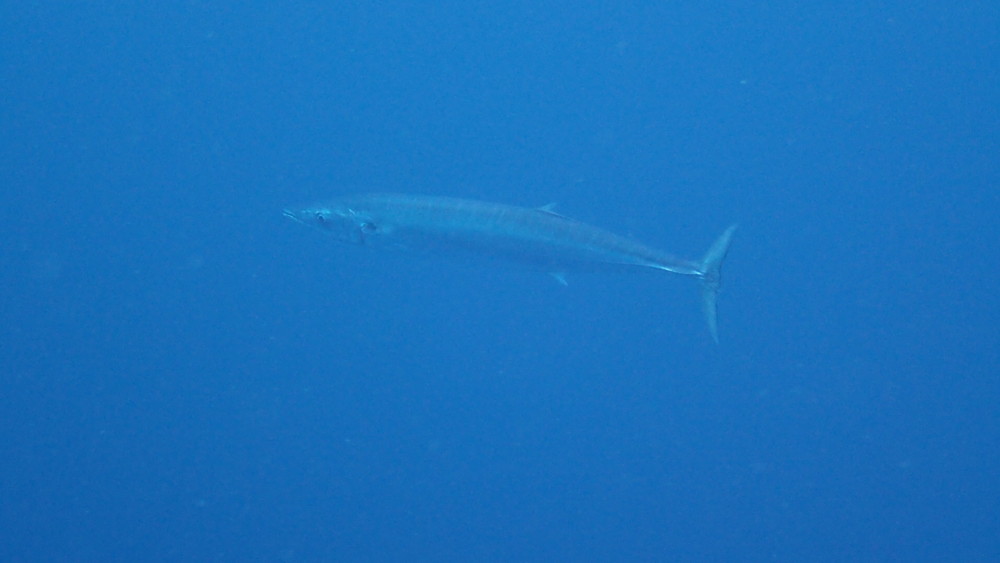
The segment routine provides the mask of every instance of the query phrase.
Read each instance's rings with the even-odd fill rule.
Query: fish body
[[[735,225],[727,228],[700,262],[682,259],[624,236],[554,213],[550,207],[530,208],[458,198],[399,194],[364,194],[339,198],[325,203],[297,209],[285,209],[284,214],[298,222],[312,226],[344,242],[376,248],[391,248],[420,253],[456,253],[499,258],[549,272],[561,280],[564,273],[570,271],[651,269],[700,278],[702,286],[703,307],[711,336],[718,341],[716,304],[721,264],[728,250]]]

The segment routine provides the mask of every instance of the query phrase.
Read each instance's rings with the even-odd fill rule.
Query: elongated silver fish
[[[364,194],[340,198],[323,204],[297,209],[285,209],[284,215],[298,222],[315,227],[341,241],[357,245],[427,252],[458,252],[502,258],[549,272],[562,282],[566,271],[648,268],[695,277],[701,280],[703,308],[710,335],[718,343],[717,314],[717,296],[720,283],[720,268],[737,225],[730,226],[719,236],[700,261],[684,260],[625,237],[557,214],[549,207],[527,208],[494,203],[445,197],[396,194]]]

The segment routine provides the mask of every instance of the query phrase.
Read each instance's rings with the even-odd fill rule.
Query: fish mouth
[[[297,222],[301,223],[303,222],[299,217],[297,213],[291,210],[285,209],[282,213],[285,217],[289,218]]]

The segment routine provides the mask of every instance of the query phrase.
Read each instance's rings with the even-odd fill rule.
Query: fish
[[[717,301],[721,280],[721,266],[728,252],[737,225],[731,225],[720,234],[699,261],[683,259],[627,237],[559,214],[552,205],[533,208],[452,197],[387,193],[348,195],[319,204],[282,210],[285,217],[323,232],[344,243],[372,248],[435,254],[454,254],[496,258],[550,273],[564,285],[567,271],[655,270],[697,278],[700,282],[703,313],[711,339],[719,343]]]

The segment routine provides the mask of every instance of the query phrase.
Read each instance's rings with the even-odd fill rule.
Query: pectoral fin
[[[567,286],[568,284],[564,273],[560,272],[550,272],[549,274],[559,283],[564,286]]]

